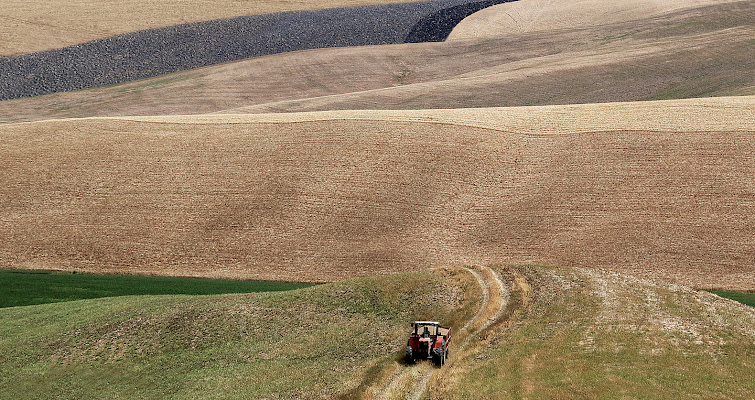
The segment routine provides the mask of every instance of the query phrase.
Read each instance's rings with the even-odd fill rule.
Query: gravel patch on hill
[[[123,34],[68,47],[7,58],[0,58],[0,100],[34,96],[114,84],[195,68],[255,57],[292,51],[322,48],[406,43],[411,42],[442,41],[463,18],[483,8],[513,0],[472,1],[468,0],[440,0],[436,1],[339,8],[311,11],[299,11],[247,16],[165,27]]]

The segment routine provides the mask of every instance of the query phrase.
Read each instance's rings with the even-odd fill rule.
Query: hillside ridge
[[[755,174],[755,161],[749,151],[755,143],[751,112],[755,96],[648,102],[471,110],[374,111],[222,116],[98,118],[0,125],[0,155],[5,161],[6,186],[1,188],[0,261],[16,268],[80,269],[100,272],[321,281],[428,268],[440,265],[534,263],[576,266],[599,266],[642,276],[653,276],[700,288],[753,290],[754,274],[749,233],[755,214],[751,179]]]

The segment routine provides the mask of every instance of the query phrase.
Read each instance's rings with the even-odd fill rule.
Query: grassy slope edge
[[[0,270],[0,308],[115,296],[176,294],[199,295],[264,292],[291,290],[310,286],[313,284],[272,281],[241,280],[132,275],[112,275],[35,270]]]
[[[728,298],[749,306],[755,307],[755,292],[744,292],[732,291],[714,290],[709,291],[721,297]]]
[[[526,277],[533,290],[524,296],[520,290],[512,296],[512,316],[486,336],[485,346],[456,363],[457,370],[464,371],[450,379],[440,379],[432,397],[462,399],[485,398],[587,398],[616,399],[635,398],[674,399],[752,399],[755,395],[755,384],[750,373],[755,367],[755,309],[716,296],[675,285],[653,282],[605,271],[577,268],[520,267],[515,269]]]
[[[475,279],[463,270],[445,269],[432,272],[413,273],[346,281],[293,291],[252,295],[180,296],[130,296],[11,308],[0,311],[0,398],[279,398],[326,398],[355,389],[363,379],[364,371],[379,372],[381,362],[392,360],[402,351],[409,320],[435,317],[458,327],[476,311],[479,290]]]
[[[471,275],[459,269],[443,269],[428,273],[409,273],[344,281],[295,291],[255,295],[185,296],[136,296],[0,309],[0,398],[135,398],[286,398],[360,398],[371,380],[379,379],[402,353],[408,319],[435,318],[450,322],[456,329],[477,310],[479,290]],[[599,270],[580,268],[552,268],[527,266],[500,270],[511,286],[511,301],[504,319],[482,334],[478,344],[458,354],[430,384],[429,398],[658,398],[751,399],[755,393],[755,384],[747,373],[755,368],[755,309],[712,294]]]

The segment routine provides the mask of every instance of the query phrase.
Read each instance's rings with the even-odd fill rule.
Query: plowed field
[[[76,269],[109,272],[323,281],[456,264],[531,263],[600,267],[707,288],[753,289],[755,273],[751,233],[755,212],[753,96],[696,100],[518,108],[408,112],[338,112],[305,114],[89,119],[1,125],[0,156],[4,161],[0,231],[0,262],[11,267]]]
[[[488,35],[436,43],[322,49],[275,55],[187,71],[108,87],[0,102],[0,122],[7,122],[94,116],[197,114],[219,112],[248,113],[316,111],[339,109],[405,109],[494,107],[627,101],[755,94],[755,46],[754,38],[755,2],[689,3],[697,8],[677,10],[670,14],[651,13],[639,19],[575,25],[567,29],[537,30],[520,33],[506,33],[494,27],[484,28]],[[487,26],[476,13],[458,26]],[[565,1],[557,3],[576,8],[581,2]],[[633,5],[629,1],[610,4]]]

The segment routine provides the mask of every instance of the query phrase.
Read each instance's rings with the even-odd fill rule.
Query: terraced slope
[[[752,114],[755,96],[676,101],[468,110],[342,112],[278,115],[233,115],[66,120],[0,125],[0,156],[4,161],[0,191],[0,263],[10,267],[80,269],[93,271],[320,281],[428,268],[438,265],[536,263],[581,266],[598,266],[700,287],[752,290],[755,279],[751,241],[755,169]]]
[[[507,106],[580,103],[755,94],[753,29],[751,21],[755,20],[755,2],[711,6],[641,20],[574,29],[527,33],[440,43],[329,49],[283,54],[201,69],[105,88],[0,102],[0,121],[18,121],[65,117],[209,113],[232,109],[228,112],[274,112],[343,109],[408,109]]]

